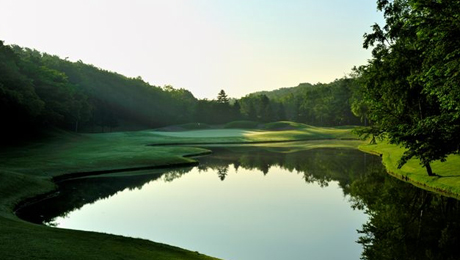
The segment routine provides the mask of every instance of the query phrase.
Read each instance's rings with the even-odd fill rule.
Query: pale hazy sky
[[[4,40],[6,44],[15,44],[56,55],[74,61],[78,60],[131,77],[140,76],[153,85],[162,86],[168,84],[189,90],[199,98],[215,98],[220,89],[224,89],[230,97],[241,97],[251,92],[295,86],[302,82],[316,83],[321,82],[327,83],[348,74],[353,66],[364,64],[370,56],[370,52],[362,49],[362,35],[370,30],[371,25],[382,20],[382,15],[376,12],[375,0],[174,0],[80,0],[76,1],[56,0],[0,0],[0,40]]]

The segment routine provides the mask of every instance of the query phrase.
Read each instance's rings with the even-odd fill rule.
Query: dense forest
[[[154,127],[183,122],[192,116],[191,111],[186,108],[192,105],[197,101],[190,92],[182,89],[177,89],[167,86],[163,88],[149,85],[140,78],[128,78],[119,74],[103,70],[79,61],[73,62],[33,50],[16,46],[7,46],[0,42],[0,97],[2,101],[0,105],[4,124],[2,131],[7,133],[28,132],[45,127],[51,126],[74,131],[103,131],[120,126]]]
[[[102,132],[106,131],[153,128],[196,122],[211,124],[221,124],[238,120],[250,120],[256,122],[268,122],[282,120],[289,120],[321,126],[360,124],[358,118],[351,113],[350,104],[355,83],[354,79],[341,79],[328,84],[301,84],[297,87],[267,92],[250,94],[240,99],[230,99],[224,90],[216,91],[216,99],[211,100],[195,98],[192,93],[184,89],[177,89],[171,86],[152,86],[139,78],[130,78],[86,64],[81,61],[74,62],[34,50],[13,45],[5,45],[0,40],[0,109],[3,119],[2,136],[18,136],[22,133],[28,133],[53,127],[79,132]]]

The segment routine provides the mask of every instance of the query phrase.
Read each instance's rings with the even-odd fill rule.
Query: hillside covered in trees
[[[362,123],[357,116],[352,113],[351,104],[356,97],[353,93],[357,88],[355,80],[350,78],[343,78],[328,84],[323,84],[319,83],[314,85],[305,83],[293,88],[283,88],[278,90],[254,93],[241,98],[240,105],[242,109],[242,113],[252,120],[256,120],[266,122],[270,121],[287,120],[320,126],[358,125]]]
[[[52,126],[74,131],[103,131],[120,126],[153,127],[182,122],[191,116],[190,110],[186,109],[197,101],[192,94],[186,90],[169,87],[162,88],[150,85],[139,78],[128,78],[119,74],[103,70],[79,61],[72,62],[33,50],[16,46],[7,46],[0,42],[0,103],[4,126],[1,131],[5,133],[29,132],[35,129]]]
[[[214,124],[221,124],[237,120],[249,120],[259,122],[268,122],[282,120],[289,120],[321,126],[357,124],[361,122],[351,113],[350,104],[354,83],[353,79],[341,79],[328,84],[312,84],[304,83],[294,88],[285,88],[273,91],[250,94],[240,99],[230,99],[222,89],[213,100],[195,98],[192,93],[184,89],[177,89],[171,86],[160,87],[151,85],[139,78],[130,78],[86,64],[81,61],[74,62],[34,50],[13,45],[9,46],[0,41],[0,109],[3,120],[2,134],[30,133],[45,128],[54,127],[77,132],[103,132],[115,129],[122,130],[152,128],[195,122]]]

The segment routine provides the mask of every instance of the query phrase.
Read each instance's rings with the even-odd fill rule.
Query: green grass
[[[209,129],[213,128],[209,125],[204,123],[186,123],[188,124],[175,125],[161,128],[155,129],[158,131],[185,131],[192,130],[205,129]]]
[[[236,121],[230,122],[224,125],[224,128],[228,128],[245,129],[256,129],[260,123],[253,121],[241,120],[243,121]]]
[[[227,144],[224,146],[228,148],[233,147],[242,147],[246,146],[253,147],[262,147],[269,151],[280,153],[292,153],[314,149],[323,148],[347,148],[358,149],[359,146],[363,144],[363,142],[359,140],[312,140],[308,141],[284,142],[247,144]],[[216,144],[206,144],[200,146],[204,148],[213,147],[222,147],[222,145]]]
[[[36,176],[54,176],[72,172],[80,172],[106,170],[136,167],[159,166],[166,166],[181,163],[189,163],[194,161],[192,159],[182,157],[190,155],[202,153],[208,151],[197,148],[175,147],[161,147],[153,148],[146,145],[154,139],[159,137],[152,131],[143,131],[139,132],[123,132],[99,134],[90,134],[76,135],[68,134],[69,136],[49,140],[20,147],[11,148],[5,151],[0,152],[0,164],[2,168],[7,170],[29,174]]]
[[[233,129],[194,130],[174,132],[146,131],[93,134],[82,134],[60,133],[55,137],[46,139],[39,142],[1,150],[0,155],[0,165],[3,170],[39,177],[52,177],[68,173],[111,170],[137,167],[164,166],[192,163],[193,159],[183,157],[196,154],[207,153],[204,149],[182,146],[165,146],[165,144],[180,144],[185,145],[189,144],[238,143],[254,143],[277,142],[305,140],[342,139],[355,138],[350,132],[351,128],[342,129],[328,128],[322,128],[303,125],[297,129],[278,131]],[[147,146],[150,145],[163,145],[161,146]]]
[[[330,139],[356,139],[355,135],[351,133],[352,127],[340,128],[331,128],[317,127],[290,122],[278,122],[282,125],[295,125],[295,128],[273,130],[273,126],[269,124],[265,124],[267,128],[271,128],[272,130],[246,129],[220,129],[198,130],[183,132],[155,132],[156,136],[152,136],[152,140],[151,144],[157,145],[162,144],[190,144],[213,143],[247,143],[270,142],[281,142]]]
[[[415,159],[410,160],[400,169],[397,168],[398,162],[405,150],[397,145],[388,144],[387,142],[381,142],[375,145],[363,145],[359,146],[359,149],[366,152],[382,155],[382,160],[388,172],[392,175],[400,179],[402,179],[424,189],[430,190],[448,196],[460,199],[460,155],[450,155],[445,162],[436,161],[431,164],[434,173],[440,176],[432,177],[428,176],[425,168],[420,165],[419,160]]]
[[[288,121],[277,121],[279,122],[274,122],[265,124],[263,128],[267,130],[284,130],[295,129],[299,129],[304,128],[309,126],[301,123],[300,123]]]
[[[141,239],[136,239],[99,233],[60,229],[56,229],[43,226],[29,224],[9,219],[1,219],[0,224],[0,228],[2,232],[0,247],[2,259],[104,259],[154,259],[173,260],[186,259],[206,260],[216,259],[197,253],[170,246]]]
[[[124,132],[97,134],[75,134],[63,132],[56,133],[54,137],[50,137],[37,142],[6,148],[0,151],[0,259],[32,259],[36,258],[53,259],[215,259],[194,252],[145,240],[97,233],[50,228],[25,222],[17,218],[13,212],[16,205],[25,199],[52,191],[55,187],[52,178],[70,173],[78,173],[147,167],[155,167],[193,164],[195,161],[187,156],[203,154],[210,152],[202,148],[190,147],[196,143],[210,144],[215,143],[249,143],[269,146],[284,152],[291,152],[297,149],[311,149],[321,147],[356,147],[360,141],[328,141],[323,139],[345,139],[353,137],[349,129],[320,128],[299,124],[296,129],[272,131],[265,130],[225,129],[196,130],[175,132],[167,131],[152,131]],[[169,144],[167,143],[182,144],[181,146],[149,146],[149,144]],[[311,140],[307,143],[279,143],[283,141],[294,141],[296,140]]]
[[[12,210],[15,206],[22,199],[53,190],[56,187],[53,183],[47,180],[24,174],[8,171],[0,170],[0,217],[14,218],[16,217],[12,214]]]

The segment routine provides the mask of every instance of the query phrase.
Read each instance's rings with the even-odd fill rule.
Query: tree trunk
[[[372,135],[372,140],[371,138],[370,144],[372,145],[377,143],[376,140],[376,139],[375,135]]]
[[[432,171],[432,169],[429,163],[425,163],[425,165],[427,172],[429,176],[435,176],[435,175]]]

